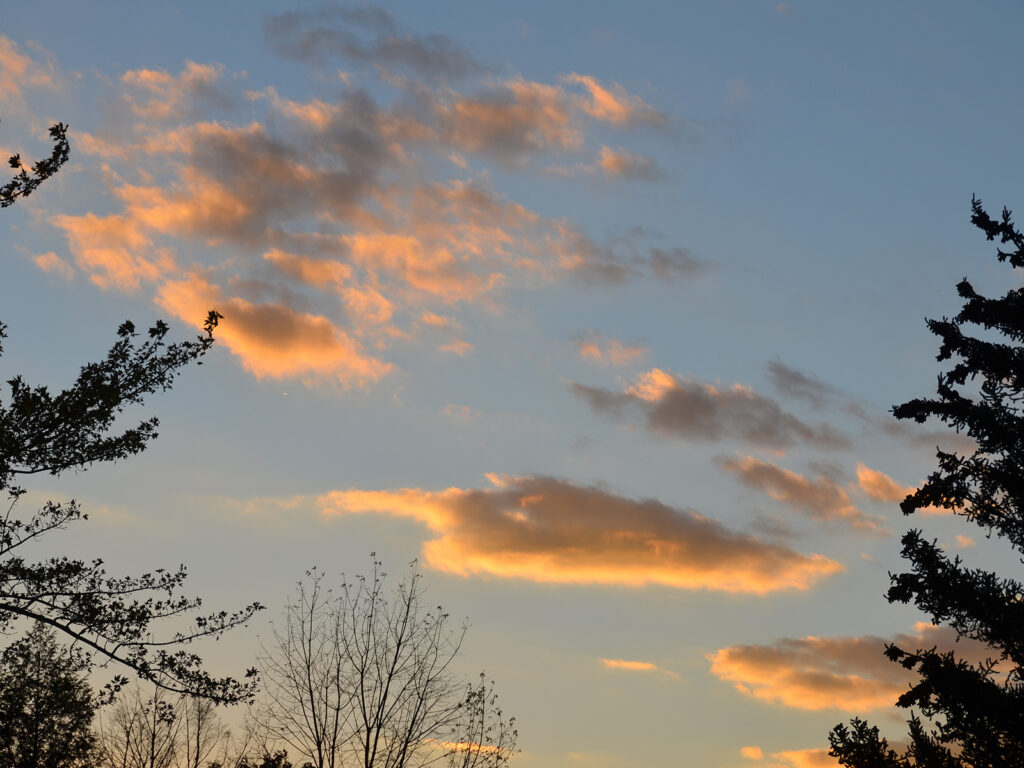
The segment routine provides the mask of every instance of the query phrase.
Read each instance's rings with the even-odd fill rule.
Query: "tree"
[[[76,768],[90,765],[95,741],[91,729],[96,703],[85,675],[90,663],[82,654],[59,646],[55,632],[36,622],[25,636],[6,647],[0,654],[0,764],[13,768]]]
[[[217,714],[214,703],[207,699],[183,695],[179,700],[177,716],[181,724],[182,750],[185,768],[202,768],[216,747],[227,736],[227,731]]]
[[[157,434],[158,419],[151,418],[121,432],[114,427],[117,416],[155,391],[169,389],[180,368],[204,355],[213,343],[213,330],[220,316],[211,311],[203,335],[192,341],[165,343],[168,326],[159,320],[140,344],[133,325],[127,321],[118,329],[118,339],[103,361],[83,366],[74,385],[53,395],[46,387],[32,387],[18,375],[8,381],[10,394],[6,404],[0,399],[0,492],[6,492],[10,503],[6,516],[0,520],[0,631],[19,616],[40,621],[61,631],[102,658],[127,666],[140,677],[175,692],[195,694],[223,703],[249,698],[254,688],[255,670],[248,671],[249,682],[209,677],[200,657],[180,647],[202,637],[216,636],[247,621],[261,606],[257,602],[235,613],[195,614],[202,601],[177,595],[187,573],[182,565],[175,571],[160,570],[133,577],[109,577],[101,560],[84,561],[60,556],[33,564],[20,557],[27,545],[86,518],[76,501],[48,502],[25,522],[11,515],[25,488],[18,484],[23,477],[44,473],[56,476],[70,470],[83,470],[95,462],[114,461],[141,452]],[[192,616],[193,627],[159,638],[153,632],[162,621]],[[123,685],[125,678],[117,677],[113,686]],[[0,341],[5,327],[0,323]]]
[[[518,736],[514,717],[505,718],[494,689],[494,682],[487,680],[485,673],[481,672],[478,684],[467,686],[461,715],[457,722],[449,745],[448,762],[450,768],[502,768],[516,753],[516,743]]]
[[[256,716],[272,740],[283,742],[320,768],[359,766],[366,768],[410,768],[445,760],[464,767],[502,765],[515,751],[514,720],[504,718],[491,685],[465,688],[452,665],[461,648],[467,625],[451,626],[449,615],[440,607],[424,608],[424,585],[415,564],[393,592],[386,591],[386,575],[376,561],[369,576],[343,581],[337,593],[325,588],[322,574],[313,569],[286,607],[283,627],[275,628],[269,647],[264,645],[259,661],[266,694]]]
[[[0,188],[0,208],[10,207],[20,198],[29,196],[41,183],[57,172],[70,157],[70,145],[66,135],[68,126],[62,123],[56,123],[49,128],[49,133],[54,145],[50,157],[35,163],[30,168],[26,168],[19,154],[12,155],[8,161],[9,166],[17,171],[13,178]]]
[[[174,768],[180,749],[181,724],[177,716],[175,703],[169,699],[166,691],[157,687],[151,697],[144,699],[139,688],[135,686],[112,703],[110,712],[98,722],[98,750],[103,768]]]
[[[38,621],[60,631],[104,661],[116,662],[169,691],[192,694],[227,703],[250,699],[255,687],[255,670],[249,670],[246,681],[212,677],[204,670],[201,658],[183,647],[198,638],[216,636],[247,621],[261,606],[256,602],[235,613],[197,614],[202,601],[178,595],[186,574],[184,567],[128,577],[109,577],[101,560],[84,561],[60,556],[30,563],[21,556],[31,544],[86,518],[75,500],[64,503],[49,501],[24,521],[11,516],[24,493],[23,478],[42,473],[58,476],[68,471],[80,471],[97,462],[117,461],[142,451],[157,434],[158,419],[150,418],[122,431],[115,422],[128,406],[140,404],[152,393],[169,389],[181,368],[202,358],[213,344],[213,332],[221,315],[211,310],[201,335],[190,341],[167,343],[168,325],[158,320],[140,343],[133,324],[125,321],[117,331],[117,340],[102,361],[83,366],[73,386],[54,394],[42,386],[29,386],[20,375],[8,379],[10,393],[6,403],[0,398],[0,494],[6,494],[10,504],[0,523],[0,633],[20,617]],[[34,164],[32,176],[24,169],[0,191],[0,208],[28,195],[68,159],[67,127],[58,123],[50,129],[56,145],[51,159]],[[192,627],[160,636],[159,627],[167,622],[177,625],[190,616]],[[111,680],[110,695],[127,681],[120,675]],[[0,322],[0,356],[6,327]],[[17,155],[11,159],[12,166],[21,167]]]
[[[992,660],[971,665],[952,652],[887,646],[886,656],[919,674],[919,679],[898,700],[899,707],[912,708],[907,749],[900,753],[889,747],[876,728],[858,719],[831,731],[831,754],[851,768],[890,767],[952,768],[1024,765],[1024,583],[989,571],[966,567],[959,557],[950,559],[936,543],[913,529],[904,536],[902,555],[910,563],[910,571],[891,576],[888,601],[914,604],[938,622],[951,626],[959,637],[977,640],[992,648]],[[937,398],[913,400],[893,408],[895,417],[923,422],[934,417],[976,441],[972,455],[937,450],[938,467],[921,487],[900,504],[905,515],[929,506],[944,507],[1006,540],[1017,552],[1024,552],[1024,289],[1016,288],[995,299],[978,294],[966,278],[956,286],[964,305],[954,319],[928,320],[929,329],[942,340],[937,360],[952,362],[938,377]],[[1024,239],[1005,208],[999,221],[991,218],[976,198],[972,200],[972,222],[991,240],[1012,246],[1009,250],[997,249],[998,260],[1018,269],[1024,267]],[[967,335],[963,326],[985,329],[983,334]]]
[[[103,768],[203,768],[213,762],[213,752],[223,744],[225,757],[230,748],[228,731],[218,716],[213,703],[209,699],[187,696],[172,697],[166,690],[155,687],[151,696],[144,697],[137,684],[122,694],[96,717],[97,752]]]

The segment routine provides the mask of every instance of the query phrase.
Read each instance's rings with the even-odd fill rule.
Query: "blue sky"
[[[887,408],[933,387],[935,345],[922,319],[956,312],[955,283],[967,273],[981,291],[1014,285],[968,220],[972,193],[994,210],[1017,203],[1015,149],[1022,129],[1014,6],[941,3],[393,3],[374,7],[237,4],[37,4],[8,9],[0,41],[0,150],[39,156],[51,120],[71,124],[72,162],[33,197],[4,212],[8,250],[0,302],[9,331],[4,369],[56,386],[105,349],[120,321],[165,318],[183,335],[214,304],[225,316],[215,353],[150,405],[162,422],[160,439],[140,458],[33,487],[36,496],[72,494],[95,511],[87,529],[62,543],[125,570],[187,562],[192,590],[213,606],[265,601],[268,621],[307,567],[359,573],[373,550],[394,570],[420,556],[433,597],[472,622],[465,671],[487,667],[521,726],[522,766],[827,766],[821,752],[830,725],[860,713],[900,734],[889,704],[906,681],[874,650],[901,633],[930,644],[944,639],[881,597],[906,527],[893,500],[928,474],[937,437],[893,426]],[[958,521],[932,514],[916,522],[966,558],[1005,555]],[[263,618],[210,650],[225,672],[254,653]]]

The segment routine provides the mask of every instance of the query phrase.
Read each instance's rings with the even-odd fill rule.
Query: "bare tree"
[[[201,768],[206,764],[207,760],[221,742],[226,740],[227,731],[215,709],[215,705],[210,700],[196,697],[181,697],[178,702],[177,717],[181,724],[180,736],[185,768]]]
[[[262,644],[258,662],[264,678],[265,702],[255,710],[257,721],[272,739],[282,742],[314,762],[317,768],[334,768],[338,765],[343,741],[351,735],[348,722],[350,693],[345,675],[341,618],[336,599],[331,591],[323,587],[323,574],[314,569],[306,573],[306,580],[298,584],[296,596],[285,605],[283,626],[274,627],[269,647]]]
[[[271,739],[281,741],[309,759],[315,767],[414,768],[448,759],[453,766],[468,768],[503,765],[515,750],[513,720],[504,720],[492,687],[467,688],[452,666],[468,629],[465,623],[454,625],[440,606],[424,607],[424,583],[415,563],[393,591],[385,591],[386,575],[376,560],[370,575],[343,581],[336,592],[324,588],[322,574],[311,570],[286,608],[284,626],[274,632],[271,642],[262,648],[259,662],[266,694],[257,716]],[[478,740],[499,738],[497,745]],[[492,758],[498,754],[507,756],[497,763]]]
[[[107,768],[201,768],[209,763],[218,746],[227,742],[228,733],[216,711],[213,703],[206,699],[186,696],[173,697],[165,690],[155,686],[153,696],[145,699],[139,687],[135,686],[110,705],[107,715],[97,718],[97,733],[100,764]]]
[[[111,705],[111,712],[104,718],[99,718],[97,733],[102,764],[110,768],[173,768],[179,749],[180,727],[173,702],[168,700],[168,693],[156,686],[150,699],[144,699],[140,690],[136,685]]]
[[[481,671],[478,684],[467,686],[461,714],[456,724],[454,736],[448,747],[448,763],[451,768],[502,768],[518,751],[516,746],[518,735],[514,717],[506,718],[499,704],[493,681],[488,681],[485,674]]]

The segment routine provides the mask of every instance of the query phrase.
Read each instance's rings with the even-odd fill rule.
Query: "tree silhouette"
[[[56,633],[37,621],[26,635],[5,648],[0,655],[0,764],[12,768],[77,768],[91,765],[95,741],[91,729],[96,702],[85,676],[90,666],[88,659],[74,649],[61,648],[56,639]]]
[[[264,646],[259,660],[265,684],[265,699],[256,716],[272,741],[285,744],[309,759],[315,768],[410,768],[441,762],[460,768],[500,768],[517,752],[514,720],[506,717],[498,704],[493,685],[482,677],[479,686],[465,686],[452,668],[468,626],[452,626],[449,615],[439,606],[425,606],[423,581],[415,565],[393,591],[386,589],[386,575],[376,561],[370,574],[342,583],[337,593],[324,587],[322,574],[311,570],[286,608],[283,626],[276,627],[268,648]]]
[[[51,156],[34,164],[29,168],[25,167],[19,154],[12,155],[8,161],[9,166],[17,171],[13,178],[0,188],[0,209],[14,204],[18,198],[29,196],[41,183],[53,175],[69,159],[70,145],[66,135],[68,126],[62,123],[56,123],[50,127],[49,134],[54,144]]]
[[[168,325],[158,320],[140,342],[133,323],[124,322],[117,331],[117,339],[103,360],[82,367],[73,385],[54,394],[46,386],[31,386],[18,374],[8,380],[9,398],[0,400],[0,494],[6,494],[10,504],[0,522],[0,633],[20,617],[35,620],[63,632],[103,661],[115,661],[162,688],[230,704],[250,698],[255,688],[255,670],[247,671],[247,682],[209,676],[200,657],[182,647],[199,638],[215,636],[243,623],[261,607],[257,602],[233,613],[198,614],[201,600],[178,595],[186,574],[183,566],[174,571],[159,570],[132,577],[109,577],[100,559],[85,561],[61,556],[30,563],[22,556],[31,545],[85,517],[76,501],[47,502],[24,521],[12,516],[25,492],[24,479],[42,472],[56,477],[67,471],[80,471],[97,462],[117,461],[142,451],[157,434],[158,419],[150,418],[122,431],[115,423],[128,406],[142,404],[149,394],[169,389],[181,368],[193,362],[198,365],[213,343],[213,332],[221,315],[211,310],[201,336],[183,342],[167,343]],[[50,131],[55,140],[54,156],[35,165],[32,177],[24,170],[0,191],[0,208],[28,195],[68,159],[66,126],[58,123]],[[167,622],[178,626],[191,617],[192,627],[159,635],[160,624]],[[128,681],[119,674],[111,681],[107,694],[112,695]],[[0,322],[0,356],[7,327]]]
[[[249,670],[250,682],[213,678],[204,671],[201,658],[181,647],[200,637],[216,636],[244,622],[261,607],[257,602],[235,613],[196,614],[202,601],[177,594],[187,574],[183,566],[174,571],[161,570],[132,577],[110,577],[99,559],[88,561],[56,556],[34,564],[20,556],[28,545],[85,518],[77,501],[48,502],[24,521],[12,516],[19,499],[26,493],[22,478],[41,473],[57,476],[69,470],[83,470],[95,462],[114,461],[141,452],[157,434],[158,419],[150,418],[122,431],[115,428],[115,420],[129,405],[142,403],[147,395],[170,387],[180,368],[200,358],[210,348],[219,314],[211,311],[203,335],[186,342],[166,343],[167,325],[158,321],[140,343],[133,325],[127,322],[118,329],[118,339],[103,360],[83,366],[73,386],[54,394],[45,387],[32,387],[17,375],[8,381],[10,393],[6,403],[0,400],[0,491],[7,494],[10,504],[0,523],[0,632],[18,616],[38,620],[65,633],[104,659],[124,664],[142,678],[179,693],[189,693],[222,702],[235,702],[251,696],[256,671]],[[159,637],[156,632],[164,619],[179,623],[182,617],[193,617],[192,627]],[[113,681],[115,689],[126,681],[120,675]]]
[[[888,767],[954,768],[1024,765],[1024,584],[989,571],[965,567],[959,557],[950,559],[934,540],[928,540],[916,529],[904,535],[902,555],[910,564],[910,572],[892,575],[888,601],[913,604],[931,616],[933,622],[948,624],[961,637],[975,639],[992,647],[992,660],[972,665],[950,652],[887,646],[886,656],[919,674],[919,680],[898,699],[898,706],[912,708],[907,749],[900,755],[881,739],[877,730],[858,718],[848,727],[840,724],[830,733],[831,754],[849,768]],[[938,467],[925,484],[900,504],[905,515],[928,506],[944,507],[1006,540],[1017,552],[1024,552],[1024,289],[1016,288],[995,299],[979,295],[965,277],[956,287],[964,305],[954,319],[928,320],[929,329],[942,340],[937,360],[952,365],[938,376],[937,398],[913,400],[893,408],[895,417],[923,422],[933,417],[974,439],[977,447],[970,456],[937,450]],[[978,199],[972,199],[972,223],[1009,250],[997,249],[998,261],[1024,268],[1024,239],[1005,208],[999,220],[991,219]],[[986,334],[973,336],[963,332],[965,325],[985,329]]]

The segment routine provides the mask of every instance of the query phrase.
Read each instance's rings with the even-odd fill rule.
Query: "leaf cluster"
[[[20,198],[27,197],[39,187],[44,181],[52,176],[68,161],[70,154],[70,146],[67,136],[68,125],[58,122],[50,127],[49,134],[53,142],[53,148],[50,156],[33,164],[30,169],[25,167],[19,154],[12,155],[8,161],[9,166],[17,172],[11,180],[0,187],[0,208],[10,207]]]

